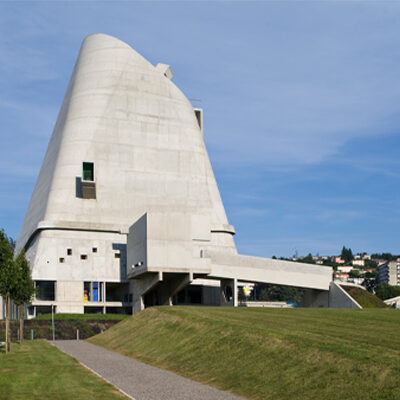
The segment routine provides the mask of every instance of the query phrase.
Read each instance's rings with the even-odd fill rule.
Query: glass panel
[[[128,302],[129,298],[129,284],[127,283],[119,283],[107,282],[106,285],[106,301],[113,301]]]
[[[36,316],[37,316],[45,314],[50,314],[52,313],[51,306],[36,306]],[[56,307],[54,307],[54,312],[56,312]]]
[[[98,294],[99,290],[99,286],[98,282],[93,282],[93,292],[92,290],[93,297],[93,301],[97,302],[98,300],[99,302],[99,296]]]
[[[85,303],[86,301],[90,301],[90,282],[84,282],[84,299]]]
[[[99,300],[100,302],[103,301],[103,291],[104,293],[103,289],[104,291],[103,286],[103,282],[100,282],[99,295]]]
[[[55,281],[37,281],[35,282],[36,290],[36,296],[35,296],[37,300],[48,301],[55,300]]]
[[[83,170],[82,179],[85,181],[94,181],[94,164],[90,162],[83,162]]]

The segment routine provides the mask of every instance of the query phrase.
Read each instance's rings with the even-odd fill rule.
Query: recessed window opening
[[[66,260],[62,257],[60,257],[59,260],[60,263],[64,263],[65,261]]]
[[[97,248],[95,247],[93,247],[92,250],[93,253],[97,253]]]
[[[199,126],[202,131],[202,110],[200,109],[194,109],[194,112]]]
[[[80,260],[86,260],[87,259],[87,255],[85,254],[81,254],[80,258],[82,259]]]
[[[67,254],[68,256],[72,255],[72,249],[70,248],[67,249]]]
[[[91,283],[89,282],[84,282],[84,301],[91,301]]]
[[[36,290],[35,295],[36,300],[49,301],[55,300],[55,281],[35,281],[35,286]]]
[[[90,162],[83,162],[82,176],[82,180],[85,181],[94,181],[94,163]]]
[[[114,256],[116,259],[120,259],[120,253],[115,253]]]
[[[129,285],[128,283],[106,282],[106,301],[111,301],[128,302],[129,298]]]
[[[87,301],[98,302],[102,302],[103,300],[104,285],[103,282],[84,282],[84,290],[83,294],[85,303]]]

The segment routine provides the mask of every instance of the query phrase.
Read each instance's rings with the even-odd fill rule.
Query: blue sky
[[[175,82],[189,98],[199,99],[204,112],[205,140],[230,222],[237,229],[236,241],[239,252],[263,256],[292,256],[295,248],[300,255],[338,253],[343,245],[358,251],[400,253],[400,2],[295,1],[131,2],[76,2],[11,2],[1,1],[0,6],[0,107],[1,135],[0,158],[0,225],[11,237],[17,237],[82,40],[87,34],[99,32],[113,35],[128,43],[154,64],[162,62],[172,65]]]

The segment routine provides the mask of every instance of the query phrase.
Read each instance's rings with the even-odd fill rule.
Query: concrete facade
[[[387,305],[397,309],[400,309],[400,296],[399,296],[384,300],[384,303],[387,304]]]
[[[17,243],[17,249],[25,247],[40,293],[32,304],[31,313],[48,310],[54,304],[59,312],[137,312],[147,305],[180,303],[201,298],[201,304],[237,305],[238,283],[243,282],[264,282],[309,288],[327,294],[332,280],[332,268],[238,255],[233,237],[235,231],[228,221],[203,139],[203,112],[192,106],[186,97],[172,82],[172,69],[166,64],[152,65],[128,45],[108,35],[94,34],[84,40],[55,126]]]
[[[378,283],[386,283],[390,285],[396,286],[400,286],[400,262],[398,261],[391,261],[384,264],[379,265],[378,268]]]

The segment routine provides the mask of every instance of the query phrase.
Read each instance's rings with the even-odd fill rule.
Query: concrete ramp
[[[243,255],[233,254],[204,250],[201,257],[210,259],[211,272],[208,276],[209,278],[224,279],[235,279],[242,281],[265,283],[284,285],[323,290],[328,291],[332,280],[332,268],[310,264],[300,263]]]

